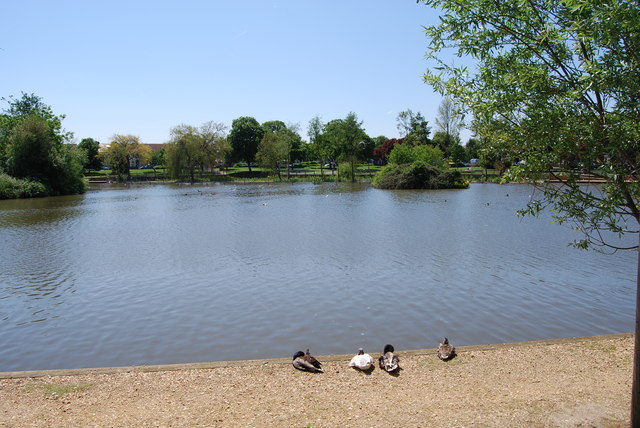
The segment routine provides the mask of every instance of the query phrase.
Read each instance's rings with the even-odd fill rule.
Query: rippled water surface
[[[314,354],[352,353],[361,346],[373,353],[389,341],[399,350],[435,347],[440,337],[447,336],[457,345],[507,342],[633,331],[636,252],[605,255],[566,246],[580,235],[545,218],[518,218],[514,212],[526,204],[532,189],[523,185],[474,184],[466,191],[381,191],[363,185],[302,183],[233,185],[104,187],[78,196],[0,202],[0,371],[196,362],[291,356],[296,350],[310,348]]]

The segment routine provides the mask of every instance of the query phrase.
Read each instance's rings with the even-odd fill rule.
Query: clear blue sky
[[[348,0],[272,0],[96,1],[4,0],[1,7],[3,19],[0,28],[0,97],[19,96],[21,92],[35,93],[58,114],[65,114],[64,129],[74,132],[76,141],[90,137],[107,144],[113,134],[135,134],[145,143],[162,143],[168,141],[171,127],[184,123],[196,125],[212,120],[231,126],[232,119],[242,116],[253,116],[260,122],[275,120],[300,124],[304,140],[309,119],[318,114],[325,123],[355,111],[370,136],[397,137],[396,118],[398,113],[408,108],[422,112],[434,129],[437,109],[441,99],[421,78],[427,66],[424,56],[427,43],[421,26],[437,22],[437,13],[414,0],[375,0],[364,2]]]

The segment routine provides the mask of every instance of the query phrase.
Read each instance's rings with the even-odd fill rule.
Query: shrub
[[[430,165],[439,166],[441,167],[445,165],[443,158],[444,154],[439,148],[429,145],[422,145],[414,146],[404,143],[395,144],[388,157],[388,162],[392,164],[403,165],[419,162]]]
[[[340,181],[352,181],[353,179],[351,164],[347,162],[343,162],[338,165],[338,176]]]
[[[7,199],[24,198],[48,196],[47,190],[45,185],[39,182],[26,179],[18,179],[5,174],[0,174],[0,199]]]
[[[456,188],[464,188],[468,187],[468,182],[463,181],[459,171],[451,170],[443,170],[437,167],[420,162],[412,162],[414,163],[404,165],[390,164],[385,167],[373,177],[373,186],[384,189],[433,189]]]
[[[394,145],[388,157],[388,162],[392,164],[400,165],[409,164],[416,160],[414,155],[413,148],[407,144],[402,143]]]

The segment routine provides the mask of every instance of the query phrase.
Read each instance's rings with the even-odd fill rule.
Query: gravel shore
[[[295,370],[287,359],[180,365],[37,372],[0,373],[0,427],[40,426],[111,426],[332,427],[347,426],[380,427],[384,426],[405,427],[447,426],[456,427],[518,427],[617,427],[628,426],[632,374],[633,334],[593,337],[458,348],[458,356],[448,362],[439,361],[434,349],[407,351],[399,350],[401,371],[395,377],[377,368],[368,374],[346,367],[352,355],[319,357],[326,373],[312,374]],[[377,360],[380,350],[367,349]]]

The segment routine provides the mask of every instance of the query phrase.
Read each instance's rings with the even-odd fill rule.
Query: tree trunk
[[[640,246],[639,244],[638,253],[637,280],[636,287],[636,315],[635,332],[634,353],[633,374],[632,389],[631,412],[631,427],[640,427],[640,344],[640,265]],[[640,233],[639,235],[639,243],[640,245]]]

